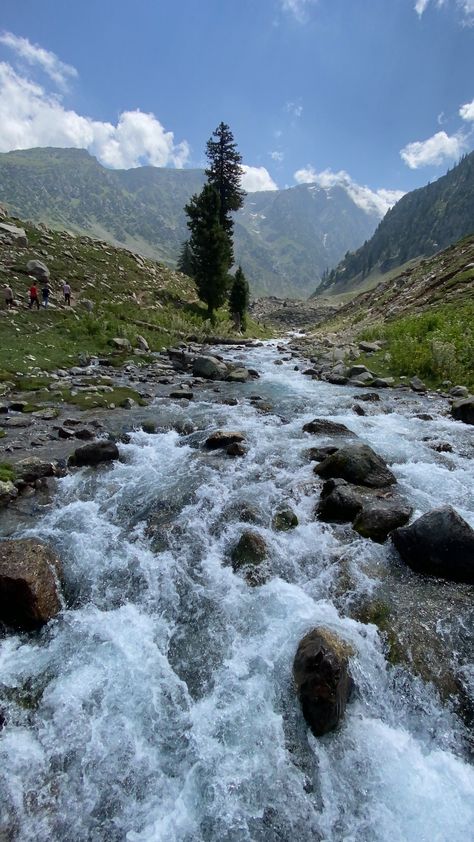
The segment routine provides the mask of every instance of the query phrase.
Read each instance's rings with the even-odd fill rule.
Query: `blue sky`
[[[85,147],[108,167],[127,167],[150,163],[162,166],[202,166],[205,142],[221,119],[230,124],[247,168],[244,185],[249,189],[285,187],[307,180],[324,185],[343,183],[364,201],[378,202],[381,212],[399,195],[438,177],[474,145],[474,0],[173,0],[83,0],[79,3],[53,0],[23,0],[0,8],[0,151],[46,145]]]

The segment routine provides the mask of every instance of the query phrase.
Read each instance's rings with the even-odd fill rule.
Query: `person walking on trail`
[[[32,309],[35,304],[38,310],[40,309],[40,304],[38,296],[38,291],[37,287],[35,283],[33,283],[29,290],[29,294],[30,298],[29,303],[29,309]]]
[[[42,300],[43,306],[46,310],[47,306],[48,308],[50,289],[48,283],[46,282],[43,287],[42,290]]]
[[[12,288],[8,284],[4,284],[4,296],[5,306],[7,310],[12,309],[14,304]]]
[[[66,305],[70,306],[71,302],[71,287],[69,283],[65,281],[64,283],[63,281],[63,289],[64,301]]]

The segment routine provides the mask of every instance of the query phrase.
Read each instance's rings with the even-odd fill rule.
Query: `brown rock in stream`
[[[0,621],[13,628],[29,630],[37,628],[46,623],[60,611],[61,605],[58,590],[58,583],[62,574],[61,562],[51,548],[36,539],[25,540],[8,540],[0,542]]]

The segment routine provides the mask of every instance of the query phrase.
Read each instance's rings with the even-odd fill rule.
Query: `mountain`
[[[382,280],[384,274],[406,264],[412,259],[430,256],[474,231],[474,151],[460,160],[459,164],[438,180],[407,194],[392,207],[381,221],[371,239],[364,243],[357,251],[347,254],[338,266],[325,276],[314,294],[336,294],[374,286],[376,281]]]
[[[129,170],[108,170],[84,150],[72,149],[39,148],[0,154],[0,201],[6,205],[10,213],[57,228],[97,237],[174,266],[182,243],[188,235],[183,207],[192,194],[200,190],[204,180],[204,171],[195,169],[166,169],[147,166]],[[235,234],[235,254],[249,280],[253,295],[271,294],[304,298],[312,292],[326,269],[336,264],[348,250],[355,248],[372,234],[381,216],[360,208],[342,187],[322,188],[312,185],[300,185],[286,190],[248,193],[243,209],[236,215]]]

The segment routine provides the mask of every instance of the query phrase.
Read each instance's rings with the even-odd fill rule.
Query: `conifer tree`
[[[194,259],[192,251],[190,246],[189,241],[183,241],[181,251],[178,259],[177,266],[178,270],[184,274],[188,275],[190,277],[194,277]]]
[[[218,192],[220,200],[220,223],[230,240],[230,265],[233,259],[232,237],[233,233],[233,220],[231,214],[242,207],[245,194],[241,187],[242,169],[241,165],[242,157],[237,150],[233,135],[228,125],[221,122],[207,143],[207,157],[210,165],[205,171],[209,184],[213,185]]]
[[[228,271],[230,264],[230,240],[220,223],[220,200],[218,192],[210,183],[204,185],[202,192],[198,195],[194,195],[185,209],[188,219],[187,224],[191,232],[189,244],[193,257],[194,278],[198,292],[199,298],[207,304],[210,319],[214,322],[214,311],[224,303],[227,296],[229,281]]]
[[[249,286],[240,265],[236,272],[231,289],[229,299],[229,309],[233,318],[237,328],[244,330],[246,329],[246,318],[249,302]]]

